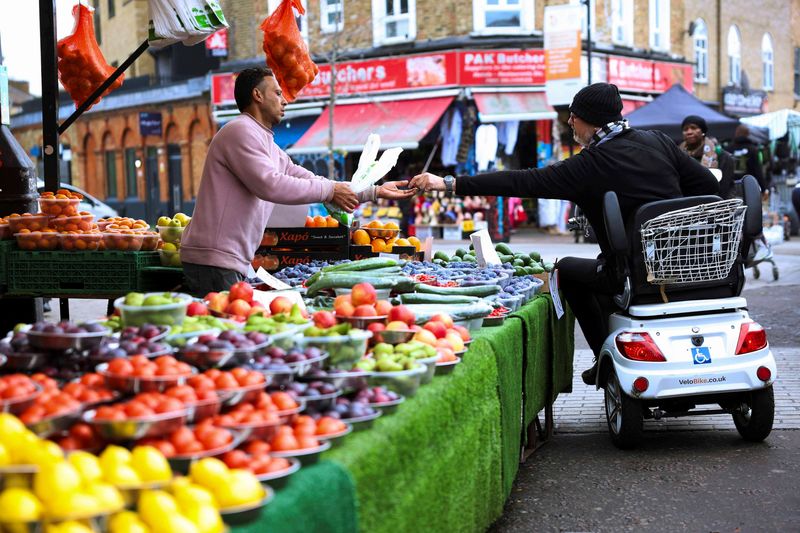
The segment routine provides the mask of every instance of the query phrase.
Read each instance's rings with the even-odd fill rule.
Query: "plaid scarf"
[[[622,120],[609,123],[605,125],[596,132],[591,139],[590,146],[599,145],[607,141],[612,139],[624,131],[630,129],[627,119],[622,119]]]

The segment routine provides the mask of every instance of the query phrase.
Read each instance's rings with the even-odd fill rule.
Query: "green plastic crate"
[[[122,295],[138,289],[140,271],[147,266],[155,266],[160,264],[158,252],[89,251],[85,252],[43,251],[11,251],[8,263],[8,293],[13,294],[71,295]]]
[[[8,285],[8,265],[10,261],[9,257],[12,251],[16,249],[16,245],[14,240],[0,240],[0,293],[6,292]]]

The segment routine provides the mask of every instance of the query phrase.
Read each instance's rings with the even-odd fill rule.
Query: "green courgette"
[[[462,304],[471,303],[479,301],[479,298],[473,296],[457,295],[447,295],[418,293],[409,293],[400,295],[399,300],[403,305],[414,304]]]
[[[334,265],[330,265],[322,268],[322,272],[326,273],[331,272],[338,272],[345,271],[352,272],[374,270],[374,269],[398,266],[398,262],[390,258],[376,257],[341,263]]]
[[[496,285],[486,285],[463,287],[441,287],[424,284],[419,284],[416,289],[417,293],[423,293],[445,295],[457,295],[472,296],[481,298],[493,295],[500,291],[500,287]]]

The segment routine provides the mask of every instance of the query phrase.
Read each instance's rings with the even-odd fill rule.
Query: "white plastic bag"
[[[218,0],[149,0],[151,19],[149,29],[148,42],[155,48],[161,48],[181,41],[185,45],[190,46],[201,42],[220,29],[228,27],[227,23]]]

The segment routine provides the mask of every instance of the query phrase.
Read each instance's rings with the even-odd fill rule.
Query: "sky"
[[[4,59],[3,64],[8,68],[10,80],[25,80],[30,82],[32,94],[41,95],[41,76],[38,9],[40,0],[0,0],[0,7],[4,15],[0,18],[0,37]],[[57,34],[59,39],[71,34],[73,26],[72,8],[78,0],[55,0],[57,16]]]

